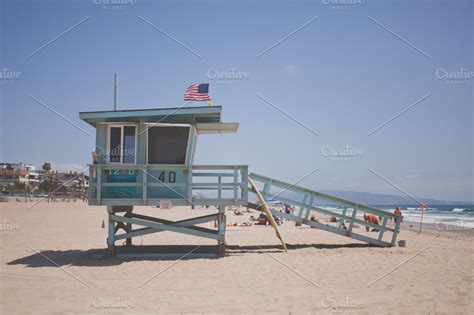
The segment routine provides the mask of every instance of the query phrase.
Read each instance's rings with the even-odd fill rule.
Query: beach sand
[[[107,229],[102,229],[102,221],[107,219],[105,207],[89,206],[79,201],[75,203],[39,203],[29,209],[34,203],[0,203],[2,228],[1,233],[1,314],[20,314],[173,313],[295,313],[430,313],[467,314],[473,311],[473,253],[472,232],[460,233],[443,233],[434,229],[417,234],[415,225],[412,230],[405,226],[397,239],[406,241],[406,247],[378,248],[347,238],[307,227],[295,227],[293,223],[285,221],[280,230],[288,245],[288,252],[283,252],[273,230],[269,227],[257,226],[228,228],[226,240],[228,245],[227,256],[216,259],[161,260],[139,260],[127,261],[111,258],[97,259],[95,254],[103,252],[106,247]],[[216,245],[215,241],[165,232],[134,239],[135,244],[152,245]],[[135,207],[137,212],[155,215],[173,220],[215,212],[215,209],[203,209],[175,208],[167,210],[148,207]],[[247,221],[250,215],[258,216],[258,211],[237,216],[227,211],[227,223]]]

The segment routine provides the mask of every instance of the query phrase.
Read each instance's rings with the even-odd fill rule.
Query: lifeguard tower
[[[165,231],[180,233],[217,240],[219,254],[225,253],[226,205],[248,206],[248,191],[257,194],[263,210],[267,212],[284,248],[284,243],[273,220],[273,216],[278,216],[303,224],[379,246],[394,246],[399,229],[400,216],[371,207],[324,194],[295,185],[253,173],[249,174],[247,165],[193,165],[197,136],[208,134],[236,133],[239,123],[221,123],[222,106],[193,107],[81,112],[80,118],[96,128],[96,145],[93,155],[94,164],[90,165],[89,205],[106,205],[108,213],[108,236],[107,241],[109,252],[114,254],[116,241],[124,240],[129,248],[134,237]],[[195,217],[179,221],[171,221],[132,212],[134,207],[139,205],[160,206],[216,206],[218,210],[215,214]],[[298,214],[288,214],[268,207],[265,200],[276,196],[278,200],[299,207]],[[309,219],[312,211],[337,218],[335,226]],[[353,230],[356,224],[378,229],[376,237]],[[360,218],[363,213],[374,214],[382,219],[381,225],[375,225]],[[337,211],[317,206],[318,201],[324,200],[337,204],[341,210]],[[217,221],[217,230],[198,225]],[[204,195],[197,196],[197,191],[207,191]],[[388,227],[392,219],[395,223],[393,227]],[[388,240],[386,231],[392,234]]]

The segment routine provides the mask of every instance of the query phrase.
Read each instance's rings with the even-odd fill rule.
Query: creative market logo
[[[22,227],[18,224],[7,221],[9,220],[3,219],[4,220],[0,221],[0,232],[5,233],[3,234],[10,232],[21,231],[22,229]]]
[[[331,158],[331,160],[339,162],[349,162],[361,157],[365,155],[364,150],[356,148],[352,146],[348,145],[338,148],[339,147],[334,147],[330,145],[324,145],[321,150],[321,153],[323,157]]]
[[[22,77],[22,73],[18,71],[13,71],[5,67],[4,68],[0,70],[0,82],[4,83],[8,83],[13,81],[16,80],[20,80]]]
[[[213,68],[209,68],[207,72],[207,78],[217,83],[226,84],[234,84],[242,82],[244,80],[249,80],[251,76],[249,72],[241,71],[233,66],[230,70],[220,70]]]
[[[328,6],[332,9],[351,9],[357,6],[365,5],[365,0],[323,0],[321,1],[323,5]]]
[[[474,76],[474,71],[469,71],[463,68],[457,69],[459,70],[450,71],[443,68],[438,68],[435,73],[435,77],[439,80],[443,80],[445,83],[452,84],[465,84],[469,82]]]
[[[104,9],[126,9],[128,6],[136,4],[137,0],[93,0],[94,5],[102,7]]]

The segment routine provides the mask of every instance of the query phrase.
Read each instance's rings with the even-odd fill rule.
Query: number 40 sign
[[[158,177],[151,176],[151,177],[156,179],[160,182],[167,183],[165,182],[171,183],[175,183],[176,181],[176,172],[174,171],[170,171],[168,172],[164,171],[160,171]],[[137,170],[133,169],[121,169],[117,168],[115,169],[109,169],[108,173],[110,173],[107,175],[114,176],[118,176],[122,177],[133,176],[137,175]]]
[[[164,182],[175,183],[176,181],[176,172],[174,171],[167,172],[163,171],[161,171],[159,177],[158,175],[158,179],[160,182]]]

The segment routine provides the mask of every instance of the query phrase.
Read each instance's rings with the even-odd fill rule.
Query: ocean
[[[435,205],[429,204],[424,212],[423,219],[423,223],[442,224],[446,226],[450,226],[462,228],[474,228],[474,204],[464,205]],[[420,223],[421,212],[417,207],[419,205],[399,205],[405,222]],[[394,207],[389,208],[385,205],[374,206],[382,210],[394,212]]]
[[[438,225],[435,227],[442,229],[450,229],[457,230],[470,228],[474,228],[474,204],[464,205],[433,205],[429,204],[424,212],[423,219],[423,223]],[[402,212],[404,223],[412,223],[416,224],[420,223],[421,213],[417,205],[399,205]],[[393,212],[396,208],[385,205],[369,205],[371,206],[386,211]],[[337,207],[325,206],[319,206],[322,208],[342,213],[342,209]],[[353,209],[349,208],[348,209],[347,215],[351,215]]]

